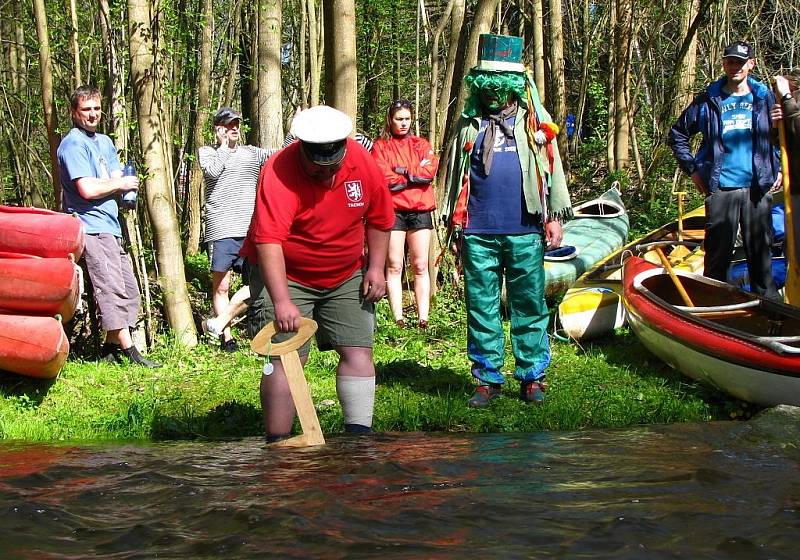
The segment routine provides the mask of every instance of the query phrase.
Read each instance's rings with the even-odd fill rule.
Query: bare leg
[[[212,271],[212,310],[217,317],[224,312],[230,304],[229,293],[231,278],[231,270],[223,272]],[[226,325],[224,329],[218,329],[222,334],[222,340],[226,341],[231,339],[230,330]]]
[[[420,229],[407,232],[407,240],[409,248],[409,254],[414,274],[415,297],[418,310],[418,318],[420,322],[428,320],[430,303],[430,280],[428,269],[431,230],[425,229]]]
[[[217,314],[215,318],[208,319],[206,322],[210,330],[216,332],[220,332],[229,327],[232,321],[237,317],[245,313],[248,307],[247,301],[250,297],[250,287],[246,285],[240,288],[232,297],[227,307]]]
[[[262,375],[260,385],[260,396],[263,414],[264,427],[267,435],[287,435],[291,433],[295,414],[295,409],[285,372],[280,359],[276,357],[271,362],[274,369],[270,375]],[[301,363],[305,366],[308,356],[300,356]]]
[[[391,311],[396,321],[403,320],[402,291],[402,285],[403,263],[405,252],[405,246],[406,232],[402,231],[392,231],[390,237],[389,247],[388,251],[386,272],[387,292]]]
[[[130,332],[128,328],[121,329],[108,331],[107,330],[105,340],[108,343],[115,344],[123,348],[130,348],[133,344]]]

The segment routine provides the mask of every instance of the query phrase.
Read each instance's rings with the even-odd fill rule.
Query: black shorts
[[[432,211],[395,211],[396,220],[392,229],[395,231],[408,231],[424,229],[433,229]]]

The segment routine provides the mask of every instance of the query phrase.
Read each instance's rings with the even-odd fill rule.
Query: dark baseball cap
[[[730,44],[724,49],[722,58],[737,58],[743,60],[748,60],[753,58],[753,49],[748,43],[741,41],[737,41]]]
[[[230,123],[235,120],[241,120],[241,115],[231,107],[220,107],[216,113],[213,121],[214,125],[226,125]]]

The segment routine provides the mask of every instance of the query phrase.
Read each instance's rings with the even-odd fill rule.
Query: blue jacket
[[[711,83],[705,91],[696,96],[690,105],[685,109],[669,132],[668,142],[681,169],[690,176],[697,171],[711,193],[718,190],[722,163],[723,147],[721,133],[721,101],[722,87],[728,79],[724,77]],[[770,134],[771,124],[769,114],[770,109],[775,102],[774,94],[767,86],[749,76],[748,83],[753,94],[753,117],[752,121],[753,141],[753,173],[754,181],[750,188],[758,188],[762,194],[769,190],[774,183],[780,170],[780,161],[777,151],[771,143]],[[690,147],[690,138],[699,132],[702,136],[702,141],[696,155],[692,154]]]

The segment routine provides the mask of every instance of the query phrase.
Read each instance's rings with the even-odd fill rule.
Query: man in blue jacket
[[[755,64],[752,47],[738,40],[724,48],[722,63],[725,75],[708,86],[684,111],[670,130],[669,143],[680,168],[688,174],[700,192],[705,195],[706,224],[704,276],[725,281],[732,258],[737,232],[741,226],[752,291],[760,295],[776,297],[777,293],[771,272],[771,254],[772,234],[771,217],[772,189],[779,187],[781,179],[779,158],[770,141],[770,109],[775,101],[774,95],[766,85],[748,76]],[[690,138],[699,132],[703,137],[697,153],[693,155],[690,148]]]

